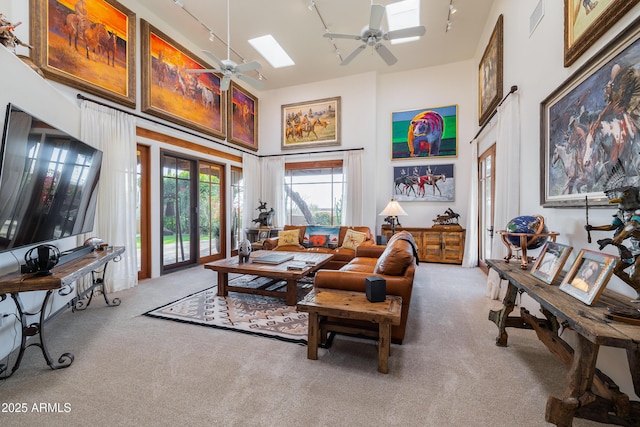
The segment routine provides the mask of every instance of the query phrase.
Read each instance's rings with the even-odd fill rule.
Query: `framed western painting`
[[[394,167],[393,186],[393,190],[394,198],[398,201],[410,202],[411,201],[429,201],[450,202],[455,200],[455,187],[454,164],[426,164],[415,166],[408,166]]]
[[[545,207],[566,207],[590,205],[607,205],[607,193],[621,186],[640,186],[640,177],[637,172],[640,168],[640,132],[631,130],[640,128],[637,111],[637,102],[632,94],[640,84],[639,70],[640,64],[640,17],[634,23],[584,65],[541,103],[541,165],[540,202]]]
[[[588,305],[595,303],[605,288],[613,272],[617,257],[607,254],[582,249],[579,253],[570,270],[564,278],[560,285],[560,289]]]
[[[136,106],[136,15],[115,0],[30,0],[31,39],[34,46],[31,56],[47,78],[132,108]]]
[[[213,68],[145,21],[141,19],[141,39],[142,111],[186,127],[220,138],[226,138],[226,93],[220,90],[221,77],[214,73],[190,73],[186,70]]]
[[[305,102],[282,105],[281,120],[281,149],[292,149],[321,146],[331,146],[340,145],[341,113],[340,109],[341,97],[334,97]]]
[[[531,270],[531,274],[544,282],[548,284],[552,284],[558,276],[567,260],[573,248],[569,246],[554,242],[548,241],[543,247],[534,264]]]
[[[392,160],[407,159],[416,159],[428,157],[457,157],[457,104],[447,106],[392,112],[392,145],[391,149],[392,155]]]
[[[503,95],[503,16],[500,15],[494,28],[479,65],[478,83],[479,93],[479,125],[482,126],[488,121],[497,107]]]
[[[568,67],[608,30],[616,22],[637,4],[639,0],[564,0],[564,66]]]
[[[227,137],[228,141],[234,144],[256,151],[258,150],[258,99],[250,93],[232,81],[229,88],[228,111],[228,133]]]

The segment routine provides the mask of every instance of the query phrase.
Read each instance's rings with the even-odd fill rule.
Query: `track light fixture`
[[[180,7],[184,7],[184,1],[182,0],[173,0],[174,4],[175,4]]]
[[[453,4],[453,0],[450,0],[450,3],[448,13],[447,23],[445,32],[447,32],[452,29],[452,23],[451,21],[452,15],[456,13],[457,11]]]
[[[210,30],[209,35],[209,41],[213,42],[215,39],[215,35],[212,30],[211,32]]]

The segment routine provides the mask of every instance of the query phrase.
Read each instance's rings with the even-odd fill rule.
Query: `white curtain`
[[[464,253],[463,266],[470,268],[477,267],[478,263],[478,189],[478,140],[471,141],[471,151],[472,167],[470,177],[468,207],[469,205],[466,229],[465,249]]]
[[[284,163],[284,157],[280,156],[262,158],[260,171],[261,175],[261,201],[267,203],[267,208],[271,210],[271,206],[275,210],[275,214],[273,222],[273,226],[282,228],[285,224],[284,182],[284,176],[285,172]]]
[[[261,197],[260,162],[259,158],[255,155],[244,153],[243,156],[243,164],[242,173],[244,185],[244,193],[242,223],[244,228],[250,228],[256,225],[252,221],[257,218],[257,214],[258,202]]]
[[[355,151],[348,151],[344,153],[343,164],[343,172],[346,183],[345,188],[345,193],[343,194],[342,217],[341,225],[352,225],[363,224],[363,195],[362,160],[363,154],[361,150]]]
[[[134,117],[125,113],[84,100],[81,105],[81,140],[103,151],[103,155],[96,216],[92,236],[98,237],[113,246],[122,246],[126,248],[120,261],[110,263],[105,280],[106,291],[113,292],[126,289],[137,285],[136,212],[137,179],[136,138],[136,122]]]
[[[497,230],[503,230],[509,220],[519,215],[520,196],[520,129],[519,94],[515,91],[498,107],[497,114],[498,119],[497,126],[496,149],[496,167],[495,176],[496,184],[494,224]],[[500,237],[497,234],[493,241],[491,257],[495,259],[503,258],[506,254],[506,248]],[[489,275],[487,286],[487,295],[496,300],[499,295],[499,280],[496,280],[495,273]]]

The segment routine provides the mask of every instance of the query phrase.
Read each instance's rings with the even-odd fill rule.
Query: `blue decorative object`
[[[539,215],[533,216],[521,216],[511,219],[506,226],[506,233],[520,233],[531,234],[532,238],[526,239],[529,243],[526,249],[535,249],[540,247],[548,241],[548,236],[542,236],[535,238],[535,235],[540,234],[548,233],[548,231],[543,217]],[[518,248],[520,247],[520,236],[508,235],[507,236],[509,243]]]

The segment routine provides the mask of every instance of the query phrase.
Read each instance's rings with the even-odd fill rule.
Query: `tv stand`
[[[44,337],[44,326],[46,322],[70,307],[73,311],[86,309],[89,305],[96,289],[100,287],[107,306],[120,306],[120,301],[117,297],[109,301],[104,285],[104,277],[109,260],[119,261],[121,254],[125,251],[125,247],[116,247],[111,250],[90,252],[51,269],[52,274],[47,276],[40,276],[35,273],[21,274],[17,272],[0,277],[0,301],[5,301],[9,294],[16,305],[17,315],[21,323],[21,340],[19,353],[15,362],[11,369],[6,365],[0,363],[0,379],[8,378],[19,368],[25,349],[31,346],[39,347],[47,364],[53,369],[67,368],[75,360],[72,353],[63,353],[56,361],[51,358]],[[45,313],[48,302],[53,292],[57,290],[58,294],[64,296],[68,295],[75,290],[73,285],[76,281],[91,272],[91,282],[87,289],[80,291],[62,308],[47,318]],[[46,291],[40,310],[33,312],[26,311],[20,297],[21,292]],[[39,335],[39,342],[27,343],[27,337],[31,337]],[[34,323],[27,317],[39,315],[39,321]],[[89,295],[88,302],[83,301]]]

